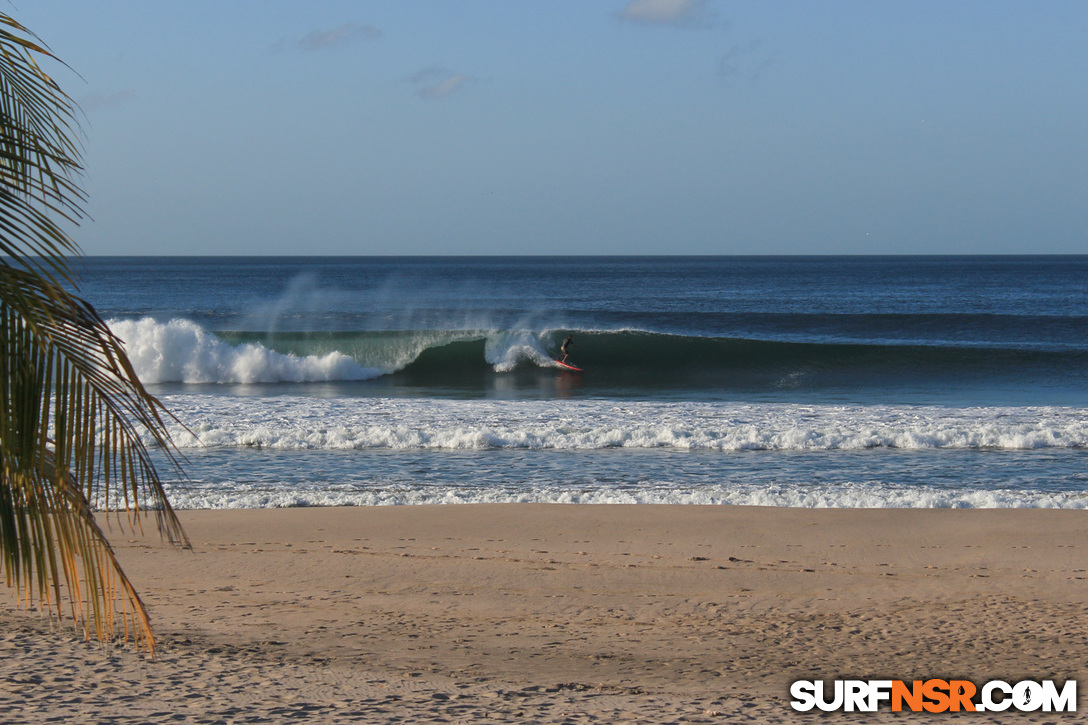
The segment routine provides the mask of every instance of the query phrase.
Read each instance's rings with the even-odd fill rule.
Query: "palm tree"
[[[143,511],[154,509],[161,534],[180,545],[189,545],[169,504],[149,450],[160,448],[171,467],[179,464],[164,422],[170,415],[141,385],[119,341],[91,305],[69,290],[78,290],[69,259],[81,252],[61,225],[80,222],[84,196],[75,179],[82,170],[76,107],[37,63],[35,58],[55,58],[23,25],[0,13],[0,570],[26,606],[39,605],[61,619],[64,599],[85,637],[107,641],[121,636],[152,652],[154,647],[147,611],[115,556],[93,512],[139,529]]]

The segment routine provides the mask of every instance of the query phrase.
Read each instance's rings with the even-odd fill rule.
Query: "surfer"
[[[569,354],[569,348],[574,345],[572,335],[568,335],[568,336],[561,346],[562,357],[559,361],[565,363]]]

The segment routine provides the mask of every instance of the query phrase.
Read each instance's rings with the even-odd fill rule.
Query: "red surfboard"
[[[555,359],[555,363],[561,367],[567,370],[578,372],[584,372],[582,369]]]

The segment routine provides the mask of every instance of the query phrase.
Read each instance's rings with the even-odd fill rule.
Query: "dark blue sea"
[[[185,481],[169,474],[171,498],[181,508],[404,504],[510,501],[740,504],[849,507],[1085,507],[1088,494],[1088,256],[944,257],[206,257],[86,258],[80,288],[124,342],[140,376],[183,424],[172,430],[188,461]],[[563,371],[553,361],[568,334],[575,340],[569,360],[584,372]]]

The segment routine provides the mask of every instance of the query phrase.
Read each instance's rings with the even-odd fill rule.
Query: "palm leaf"
[[[0,16],[0,382],[0,569],[27,605],[37,603],[60,616],[60,603],[66,599],[85,636],[106,640],[120,635],[152,650],[154,643],[145,606],[124,573],[95,517],[95,510],[138,528],[143,510],[154,509],[160,533],[175,543],[188,544],[165,494],[148,446],[160,448],[170,466],[181,470],[163,419],[171,416],[140,383],[120,343],[91,305],[69,290],[76,288],[66,259],[80,250],[60,225],[80,221],[84,196],[74,179],[81,170],[73,103],[38,66],[33,54],[53,57],[36,38],[5,14]]]

